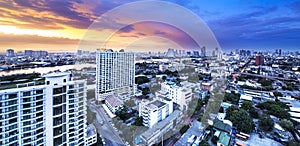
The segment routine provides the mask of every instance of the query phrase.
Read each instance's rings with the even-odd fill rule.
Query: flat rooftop
[[[163,131],[162,129],[164,129],[167,124],[171,121],[179,117],[180,113],[180,111],[176,110],[174,112],[169,115],[171,116],[169,116],[160,122],[156,124],[151,128],[150,128],[140,135],[142,137],[145,139],[149,140],[150,139],[158,132]]]
[[[88,125],[87,128],[87,137],[88,137],[92,136],[96,134],[96,127],[95,129],[94,125]]]
[[[166,105],[166,103],[156,100],[156,101],[149,103],[152,104],[158,107],[159,108],[165,105]]]
[[[30,74],[19,74],[8,76],[6,76],[0,77],[0,90],[3,90],[15,88],[19,88],[31,86],[40,85],[44,85],[45,83],[45,78],[42,78],[40,74],[34,73]]]

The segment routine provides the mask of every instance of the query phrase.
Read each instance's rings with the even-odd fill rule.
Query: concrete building
[[[124,105],[122,104],[124,104],[122,100],[114,95],[108,95],[105,99],[105,103],[106,105],[112,113],[114,113]]]
[[[46,56],[48,55],[48,52],[43,50],[34,51],[32,50],[25,50],[24,55],[27,56],[35,57]]]
[[[102,101],[108,95],[114,94],[118,96],[120,94],[122,94],[122,100],[125,101],[129,99],[135,93],[134,91],[135,79],[134,74],[135,76],[135,62],[134,64],[135,57],[134,53],[128,52],[112,52],[112,50],[101,49],[101,51],[97,52],[96,63],[97,61],[96,74],[96,96],[97,100]],[[126,93],[125,95],[122,93]]]
[[[12,49],[7,49],[6,52],[6,57],[14,57],[14,50]]]
[[[194,86],[193,85],[195,84],[187,82],[183,82],[180,84],[178,84],[178,85],[173,82],[165,82],[161,84],[161,90],[157,92],[156,91],[156,96],[162,95],[163,96],[167,95],[167,97],[175,103],[179,105],[181,110],[186,110],[188,105],[191,100],[193,95],[192,90]]]
[[[174,112],[165,119],[162,121],[156,124],[151,128],[150,128],[144,132],[134,140],[136,145],[146,146],[153,145],[161,141],[163,137],[164,134],[172,130],[176,125],[180,123],[182,117],[182,113],[180,111],[176,110]]]
[[[159,122],[163,120],[170,115],[173,111],[173,102],[169,100],[165,100],[162,98],[157,98],[152,101],[143,101],[139,103],[139,116],[143,117],[143,125],[151,128],[154,125]]]
[[[93,125],[91,124],[87,126],[87,136],[85,141],[85,145],[88,146],[90,146],[96,143],[97,143],[97,134],[96,127]]]
[[[45,145],[49,146],[58,145],[85,145],[85,138],[87,137],[86,122],[86,81],[83,80],[73,81],[69,72],[60,72],[58,73],[53,73],[42,76],[42,78],[26,78],[25,75],[23,80],[19,80],[20,83],[4,87],[0,87],[0,145],[34,145],[38,146]],[[29,82],[24,83],[24,79]]]
[[[260,54],[256,56],[256,64],[257,66],[264,65],[264,56],[261,54]]]

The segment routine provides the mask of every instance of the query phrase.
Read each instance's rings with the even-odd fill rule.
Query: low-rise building
[[[165,119],[160,122],[155,124],[152,128],[150,128],[144,132],[139,136],[135,139],[135,144],[138,145],[153,145],[157,143],[161,140],[163,139],[163,135],[174,128],[181,120],[181,116],[182,116],[181,112],[177,110],[174,111],[174,112]]]
[[[171,99],[173,102],[179,105],[181,110],[186,110],[188,105],[192,98],[193,94],[192,89],[195,88],[195,84],[187,82],[183,82],[179,84],[177,84],[173,82],[165,82],[161,84],[161,90],[158,92],[156,92],[156,96],[163,95],[163,96],[167,95],[167,98]]]
[[[93,125],[91,124],[87,126],[87,134],[86,138],[85,143],[86,146],[90,146],[96,143],[97,143],[97,134],[96,127]]]
[[[152,101],[145,101],[140,102],[139,107],[139,116],[143,117],[143,125],[148,127],[152,127],[157,123],[161,121],[170,115],[173,111],[173,102],[170,100],[165,100],[162,98],[157,98]]]
[[[105,104],[109,109],[112,113],[114,113],[124,105],[122,104],[124,104],[122,100],[117,97],[113,94],[111,95],[109,95],[105,97]]]

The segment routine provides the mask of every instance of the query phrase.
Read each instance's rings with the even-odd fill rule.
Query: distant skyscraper
[[[6,52],[6,56],[9,57],[13,57],[14,55],[14,50],[12,49],[7,49]]]
[[[135,62],[134,64],[135,57],[134,53],[130,52],[114,52],[111,50],[101,49],[101,51],[97,52],[96,63],[97,61],[96,74],[96,93],[97,97],[95,97],[99,100],[104,100],[104,97],[108,94],[123,94],[119,96],[124,100],[128,100],[130,96],[134,94],[135,74]]]
[[[280,48],[279,50],[279,56],[283,55],[282,54],[282,50]]]
[[[32,56],[32,54],[33,50],[25,50],[25,51],[24,55],[27,56]]]
[[[193,51],[193,56],[195,57],[199,57],[199,51]]]
[[[262,54],[258,54],[256,57],[256,64],[257,66],[262,65],[264,65],[264,56]]]
[[[166,57],[175,57],[175,53],[174,49],[169,48],[167,52]]]
[[[63,72],[65,73],[53,73],[43,76],[43,78],[27,79],[32,81],[25,83],[15,83],[14,87],[10,86],[10,88],[5,87],[5,89],[0,91],[0,145],[35,145],[39,146],[44,145],[48,146],[59,145],[85,145],[85,141],[87,137],[86,113],[86,80],[71,81],[71,73]]]
[[[204,45],[201,49],[201,57],[205,57],[206,55],[206,47]]]

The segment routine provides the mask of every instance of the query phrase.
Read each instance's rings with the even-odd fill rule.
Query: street
[[[100,105],[96,105],[93,101],[89,100],[87,102],[88,107],[89,105],[90,110],[96,112],[97,117],[98,116],[94,121],[93,123],[96,127],[99,133],[105,141],[105,145],[112,146],[120,146],[125,145],[122,139],[119,135],[119,134],[112,126],[110,122],[111,119],[107,116],[102,106]]]

